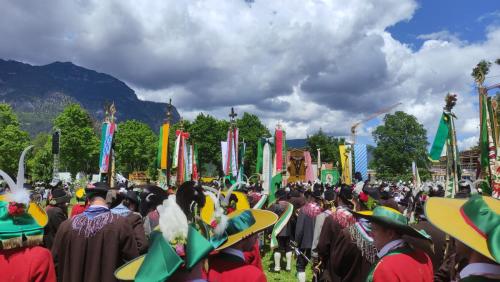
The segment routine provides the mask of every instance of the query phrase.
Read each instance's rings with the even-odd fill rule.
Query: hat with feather
[[[242,183],[235,183],[226,193],[209,187],[204,187],[207,198],[207,210],[202,211],[202,219],[212,227],[215,233],[211,241],[217,246],[215,250],[221,250],[232,246],[250,235],[255,234],[275,224],[278,219],[277,215],[270,211],[258,209],[251,209],[244,194],[240,198],[238,192],[234,189]],[[236,195],[238,199],[235,210],[228,209],[232,195]]]
[[[1,249],[11,249],[28,246],[39,245],[43,240],[43,227],[48,223],[48,218],[44,210],[35,203],[30,203],[30,197],[29,193],[24,187],[25,178],[24,177],[24,160],[27,153],[33,146],[29,146],[23,151],[19,160],[17,183],[6,173],[0,169],[0,176],[3,178],[10,190],[10,191],[4,194],[0,200],[0,235]]]
[[[120,280],[151,281],[167,281],[176,275],[183,271],[190,271],[205,257],[215,248],[211,243],[203,234],[196,223],[197,219],[198,208],[202,208],[204,204],[204,196],[202,190],[195,182],[189,181],[180,186],[177,195],[171,195],[160,205],[156,207],[159,215],[159,226],[151,233],[150,240],[150,247],[147,254],[139,257],[133,260],[116,270],[115,277]]]

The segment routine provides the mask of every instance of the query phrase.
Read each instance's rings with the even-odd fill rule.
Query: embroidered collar
[[[111,211],[113,214],[117,214],[124,217],[128,216],[131,212],[128,208],[123,205],[123,203],[120,203],[119,205],[112,209],[111,210]]]
[[[240,250],[233,248],[227,248],[220,251],[223,253],[237,257],[244,261],[245,261],[245,257],[243,252]]]
[[[467,265],[467,266],[463,268],[459,275],[461,279],[463,279],[469,276],[492,276],[496,277],[500,276],[500,265],[496,264],[486,263],[472,263]]]
[[[386,244],[377,254],[378,257],[381,258],[387,254],[389,252],[395,249],[404,245],[405,241],[402,239],[396,239],[398,240],[394,240]]]

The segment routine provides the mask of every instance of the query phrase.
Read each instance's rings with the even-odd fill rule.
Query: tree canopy
[[[239,129],[239,133],[240,143],[246,142],[245,163],[245,174],[249,177],[255,170],[256,161],[257,157],[257,143],[260,138],[267,138],[271,137],[271,134],[267,128],[260,120],[256,115],[245,112],[241,118],[236,120],[236,124]]]
[[[152,178],[156,173],[156,154],[158,138],[156,134],[151,129],[147,124],[134,120],[129,120],[118,124],[118,129],[114,136],[115,142],[114,148],[115,150],[115,159],[117,171],[123,173],[126,178],[128,174],[134,171],[147,171]]]
[[[17,175],[18,163],[19,158],[22,152],[29,144],[29,134],[21,129],[18,119],[9,104],[0,103],[0,157],[0,168],[13,177]]]
[[[52,136],[46,133],[39,133],[33,141],[34,148],[33,151],[34,155],[33,158],[29,159],[27,165],[31,174],[33,181],[42,181],[47,183],[50,182],[53,176],[53,164],[52,143]]]
[[[340,160],[339,145],[344,144],[344,140],[329,136],[320,128],[317,133],[307,136],[306,145],[307,143],[307,148],[311,154],[312,159],[317,162],[317,149],[321,149],[321,162],[332,162],[336,166],[340,164]]]
[[[98,168],[98,163],[100,143],[96,133],[95,132],[91,118],[87,112],[78,104],[69,104],[63,111],[54,121],[54,129],[61,129],[60,153],[61,155],[60,160],[61,170],[65,170],[70,172],[74,177],[78,172],[82,171],[88,174],[97,172]]]
[[[387,114],[384,118],[384,124],[377,127],[373,134],[377,147],[373,150],[374,166],[377,172],[377,179],[397,180],[401,179],[407,181],[412,180],[412,174],[411,167],[412,161],[416,161],[421,178],[426,179],[429,175],[428,167],[427,150],[428,143],[425,128],[417,121],[416,117],[405,113],[401,111],[398,111],[393,114]]]

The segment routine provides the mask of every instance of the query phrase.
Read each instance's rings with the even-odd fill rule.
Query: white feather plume
[[[159,224],[162,234],[166,241],[170,242],[179,237],[183,238],[187,238],[188,232],[188,221],[186,216],[180,207],[176,202],[175,197],[170,196],[169,198],[163,201],[163,204],[158,206],[157,210],[159,214]]]
[[[24,187],[25,180],[24,177],[25,168],[24,165],[25,161],[25,157],[27,153],[33,147],[32,145],[25,148],[22,153],[19,160],[18,167],[17,182],[16,184],[8,174],[1,170],[0,169],[0,174],[10,188],[10,192],[7,196],[8,201],[20,203],[28,205],[30,201],[30,196],[28,191]]]
[[[242,184],[244,185],[246,183],[239,181],[241,182],[237,182],[231,186],[229,190],[227,192],[225,197],[223,201],[224,201],[223,203],[227,206],[229,203],[230,197],[232,193],[235,188]],[[219,196],[220,198],[220,195]]]
[[[221,206],[217,197],[215,194],[209,191],[205,191],[204,193],[211,198],[214,203],[214,213],[212,217],[212,220],[217,220],[218,222],[217,226],[214,229],[214,233],[218,236],[222,235],[225,231],[227,227],[228,219],[228,217],[224,214],[224,210]]]

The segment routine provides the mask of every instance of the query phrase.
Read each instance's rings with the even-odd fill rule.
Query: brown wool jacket
[[[56,235],[52,249],[52,253],[56,268],[57,280],[65,282],[117,281],[114,276],[114,271],[126,261],[133,259],[139,255],[138,249],[131,224],[125,218],[110,212],[106,212],[91,220],[87,219],[83,213],[62,223]]]

